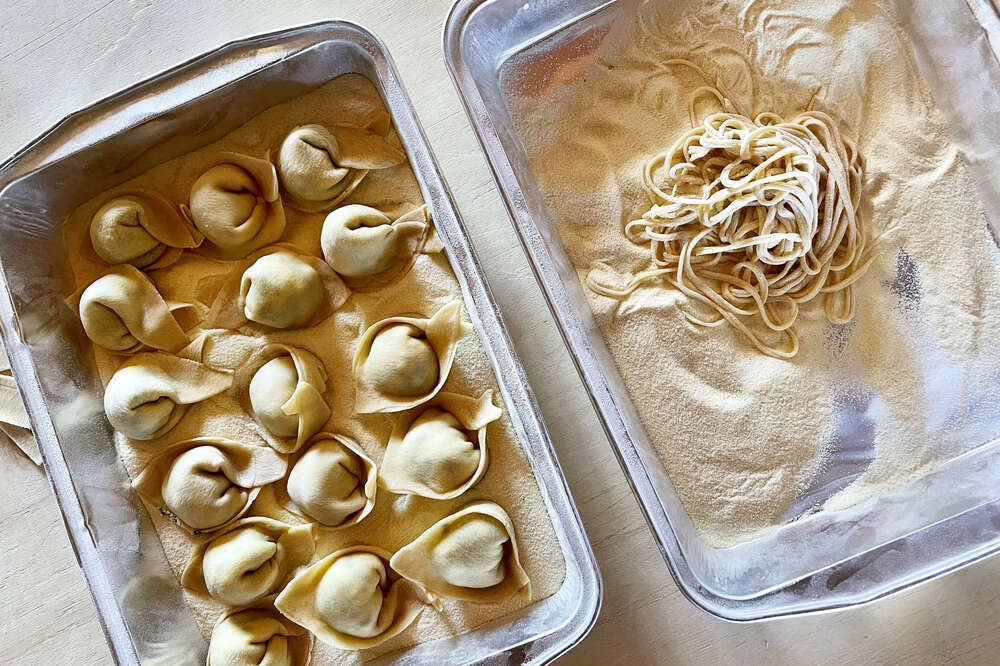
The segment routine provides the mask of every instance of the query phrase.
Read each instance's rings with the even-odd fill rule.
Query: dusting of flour
[[[710,545],[723,548],[751,539],[817,506],[846,506],[925,472],[963,450],[1000,435],[996,395],[1000,384],[1000,319],[987,313],[1000,311],[1000,263],[965,165],[914,63],[908,38],[895,20],[891,2],[875,0],[666,0],[626,4],[618,21],[559,44],[558,58],[515,61],[503,74],[510,109],[547,210],[581,279],[601,261],[626,274],[649,268],[648,247],[633,245],[622,236],[623,225],[650,207],[641,183],[641,165],[691,127],[688,108],[693,90],[710,84],[726,88],[744,108],[790,116],[809,105],[831,114],[858,143],[867,165],[863,209],[875,236],[893,226],[874,265],[856,287],[856,320],[840,327],[827,323],[819,307],[803,307],[798,319],[801,352],[791,362],[763,356],[729,326],[696,330],[681,315],[687,298],[673,290],[650,284],[619,301],[583,290],[652,443],[695,526]],[[689,59],[708,75],[708,81],[690,68],[664,65],[671,57]],[[698,119],[717,109],[703,96],[695,107]],[[859,452],[864,464],[837,466],[849,451]],[[553,72],[539,66],[556,60],[563,64]]]
[[[462,496],[445,501],[395,495],[379,488],[373,512],[359,524],[339,531],[319,530],[316,559],[342,547],[360,543],[378,546],[392,552],[416,538],[426,527],[471,501],[490,498],[506,508],[514,524],[523,564],[532,582],[532,600],[516,598],[492,605],[444,600],[441,613],[428,606],[410,629],[374,648],[357,652],[342,651],[316,641],[312,664],[354,664],[423,642],[468,631],[548,597],[560,589],[566,566],[532,471],[506,414],[487,431],[491,465],[482,481]],[[388,287],[367,293],[353,293],[345,305],[323,323],[303,330],[277,331],[249,323],[236,334],[221,330],[209,331],[208,364],[235,369],[265,340],[306,348],[323,360],[329,375],[327,398],[334,414],[323,430],[344,433],[356,439],[376,463],[380,462],[394,422],[393,415],[354,415],[352,360],[357,340],[370,323],[397,314],[429,315],[462,295],[445,254],[423,254],[405,276]],[[345,122],[361,125],[375,117],[388,124],[388,113],[372,83],[358,75],[344,75],[306,95],[272,107],[217,142],[161,165],[77,208],[67,224],[67,246],[78,248],[94,210],[115,193],[138,187],[156,189],[175,202],[185,202],[192,183],[213,161],[219,151],[236,151],[264,158],[294,126],[309,123],[330,124]],[[217,435],[264,446],[258,427],[231,396],[224,394],[192,406],[178,425],[161,439],[145,442],[131,441],[116,433],[117,450],[133,477],[150,457],[174,441],[201,435]],[[364,203],[394,214],[421,204],[421,193],[411,168],[407,164],[371,172],[345,203]],[[199,280],[231,271],[232,264],[211,261],[188,251],[176,265],[149,274],[167,300],[197,301]],[[500,399],[492,369],[474,331],[460,341],[453,368],[443,390],[478,396],[489,388]],[[153,509],[149,511],[172,569],[180,577],[197,543]],[[286,206],[287,228],[282,240],[321,257],[319,241],[324,214],[304,214]],[[185,594],[207,639],[223,607],[215,602]],[[303,522],[277,504],[270,488],[265,488],[248,515],[265,515],[292,523]],[[95,279],[106,268],[70,253],[78,286]],[[95,355],[104,383],[125,359],[95,347]]]

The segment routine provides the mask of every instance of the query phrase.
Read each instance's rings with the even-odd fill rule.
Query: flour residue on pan
[[[961,451],[1000,435],[1000,354],[986,341],[1000,339],[1000,280],[995,244],[983,221],[982,207],[961,156],[911,56],[912,47],[888,3],[875,1],[633,2],[621,13],[628,17],[559,45],[570,57],[551,60],[564,65],[527,85],[516,61],[504,73],[511,111],[544,202],[581,281],[599,265],[633,276],[649,268],[649,249],[626,241],[623,227],[650,208],[642,180],[642,165],[691,128],[689,105],[692,92],[707,85],[724,87],[743,108],[790,117],[811,106],[827,114],[855,139],[866,164],[860,208],[876,236],[891,228],[866,275],[855,284],[855,317],[846,324],[830,324],[819,311],[801,308],[796,325],[801,349],[790,361],[763,356],[730,327],[695,327],[683,316],[690,299],[676,290],[645,284],[621,300],[584,291],[649,437],[688,513],[707,542],[718,548],[740,543],[821,506],[846,506],[927,471]],[[665,66],[675,57],[692,61],[710,80],[694,69]],[[713,110],[699,101],[702,116]]]

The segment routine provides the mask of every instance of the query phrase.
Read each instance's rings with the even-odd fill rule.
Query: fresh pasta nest
[[[275,600],[275,607],[286,617],[313,632],[320,641],[345,650],[357,650],[373,647],[404,631],[417,617],[424,608],[423,593],[419,586],[399,576],[389,565],[390,553],[378,547],[360,545],[339,550],[314,563],[293,578]]]
[[[277,241],[285,230],[285,218],[279,194],[278,182],[274,167],[265,160],[236,153],[221,153],[217,164],[206,171],[195,181],[191,188],[188,214],[207,241],[200,250],[207,255],[224,259],[242,258],[253,251]]]
[[[461,302],[455,301],[443,307],[430,319],[398,316],[385,319],[371,325],[361,337],[354,358],[355,385],[356,389],[355,410],[361,413],[397,412],[422,404],[434,396],[441,388],[446,380],[454,359],[456,348],[466,329],[461,319]]]
[[[240,606],[256,602],[273,593],[289,578],[297,567],[306,564],[314,553],[314,545],[312,525],[290,525],[269,518],[256,516],[239,520],[213,534],[212,538],[197,547],[182,577],[182,584],[193,593],[210,597],[228,606]]]
[[[287,244],[278,244],[261,249],[235,265],[231,272],[220,279],[208,279],[199,284],[203,300],[212,304],[206,320],[207,325],[220,328],[237,329],[249,321],[276,329],[295,329],[316,325],[333,313],[348,299],[350,292],[338,275],[322,260]]]
[[[161,195],[149,190],[134,190],[114,197],[103,204],[91,218],[88,237],[92,249],[100,260],[109,264],[130,264],[140,269],[151,270],[173,265],[180,257],[183,249],[199,247],[203,240],[203,236],[181,210]]]
[[[320,430],[332,413],[324,395],[327,388],[327,372],[321,361],[309,351],[300,348],[277,344],[268,344],[256,351],[239,367],[234,379],[238,400],[263,428],[266,441],[279,452],[288,454],[298,450],[306,441]]]
[[[207,666],[244,666],[248,664],[264,666],[310,666],[314,639],[309,632],[283,616],[274,609],[269,600],[251,606],[230,609],[221,615],[213,628],[207,656]]]
[[[330,209],[352,193],[370,169],[386,168],[402,163],[405,159],[405,153],[385,138],[365,128],[344,126],[325,127],[320,125],[312,124],[294,128],[283,140],[278,151],[277,165],[281,184],[291,205],[305,212],[316,212]]]
[[[394,493],[413,494],[434,499],[451,499],[459,496],[476,484],[486,472],[489,461],[486,437],[487,425],[501,417],[502,411],[492,404],[493,391],[485,391],[478,399],[454,393],[442,392],[424,404],[399,416],[391,434],[379,472],[380,485]]]
[[[318,433],[290,460],[290,470],[283,484],[275,484],[275,497],[290,512],[328,528],[339,529],[355,525],[365,518],[374,508],[377,489],[377,469],[374,462],[355,441],[343,435],[332,433]]]
[[[599,265],[585,278],[588,286],[597,294],[615,298],[626,297],[642,285],[659,278],[686,295],[695,306],[707,308],[707,315],[684,311],[686,319],[697,326],[711,327],[726,323],[740,331],[759,351],[777,358],[793,358],[800,347],[794,327],[800,305],[821,297],[828,321],[846,324],[854,315],[853,284],[864,275],[874,258],[861,205],[864,164],[853,140],[841,134],[834,119],[819,111],[807,110],[788,120],[773,113],[762,113],[753,118],[729,111],[732,102],[713,88],[704,88],[714,94],[728,111],[710,115],[645,164],[642,177],[652,206],[641,218],[626,223],[623,233],[632,243],[649,246],[652,268],[623,281],[610,267]],[[778,335],[779,342],[767,341],[762,335]]]
[[[431,593],[446,598],[484,602],[497,602],[518,594],[529,599],[531,595],[530,582],[521,564],[512,522],[506,512],[497,504],[487,501],[480,501],[467,506],[431,526],[415,540],[397,551],[390,560],[390,565],[401,575],[417,583]]]
[[[287,469],[287,461],[269,447],[251,445],[220,437],[199,437],[171,445],[153,458],[133,481],[134,488],[162,513],[196,534],[222,529],[248,511],[263,486],[281,478]]]
[[[113,428],[128,437],[139,440],[148,440],[161,437],[174,427],[183,416],[188,406],[223,392],[231,386],[232,376],[229,372],[216,369],[190,359],[159,353],[141,353],[132,357],[113,374],[105,389],[103,402],[106,415]]]

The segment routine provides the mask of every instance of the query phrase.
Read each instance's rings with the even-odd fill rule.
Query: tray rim
[[[22,168],[20,163],[56,140],[61,132],[72,132],[71,124],[106,109],[126,110],[125,96],[153,89],[218,56],[226,50],[250,46],[256,42],[295,36],[309,31],[346,30],[358,33],[373,46],[338,35],[330,35],[304,48],[339,39],[349,41],[367,53],[379,78],[373,83],[399,97],[398,107],[386,103],[395,126],[404,121],[415,145],[423,154],[408,155],[421,188],[437,189],[446,211],[454,218],[455,232],[448,236],[473,272],[453,268],[464,299],[502,394],[516,393],[515,400],[504,400],[517,430],[523,428],[526,435],[537,437],[541,457],[524,452],[534,470],[537,462],[549,466],[553,483],[546,484],[535,475],[547,511],[555,524],[555,502],[561,503],[570,521],[559,521],[568,543],[559,547],[568,564],[572,556],[581,576],[581,605],[575,617],[506,649],[509,653],[537,641],[551,642],[530,663],[549,663],[577,645],[596,624],[603,601],[603,580],[591,545],[534,394],[511,341],[501,313],[484,274],[466,228],[387,46],[374,32],[358,22],[335,18],[303,23],[229,40],[70,112],[0,162],[0,200],[8,186],[52,162],[71,156],[75,150],[54,157],[43,151],[34,163]],[[51,417],[43,402],[34,363],[20,335],[6,276],[0,266],[0,337],[4,340],[13,373],[41,453],[43,464],[74,554],[84,577],[115,664],[139,664],[139,659],[121,609],[108,582],[97,547],[87,527],[83,505],[58,443]],[[497,345],[487,340],[480,317],[488,314]],[[129,130],[136,125],[134,117],[128,125],[107,134],[104,138]],[[215,84],[206,91],[183,100],[187,103],[221,87]],[[254,73],[258,68],[220,84],[225,86]],[[417,170],[416,159],[425,162],[423,171]],[[295,51],[264,66],[268,66],[299,52]],[[502,617],[486,626],[502,626]],[[488,662],[494,655],[470,663]]]
[[[703,585],[689,563],[635,444],[621,417],[621,409],[585,338],[585,327],[576,314],[562,307],[564,287],[555,270],[553,258],[543,243],[533,243],[534,237],[539,237],[538,229],[523,203],[524,197],[506,150],[500,140],[477,84],[462,55],[465,28],[473,14],[484,5],[502,0],[454,0],[443,29],[443,57],[453,84],[469,119],[516,234],[605,433],[665,561],[671,577],[683,595],[699,609],[716,618],[735,623],[747,623],[830,612],[868,604],[901,591],[926,583],[1000,553],[1000,544],[993,544],[952,557],[943,557],[911,578],[898,578],[888,585],[871,585],[847,601],[815,602],[769,608],[766,600],[778,599],[792,589],[821,576],[851,570],[854,563],[907,542],[917,535],[937,532],[949,519],[897,537],[884,544],[853,555],[758,595],[743,598],[722,596]],[[567,23],[540,33],[515,51],[508,52],[501,58],[502,62],[551,35],[607,8],[619,0],[602,0]],[[993,507],[1000,509],[999,500],[969,509],[953,517],[975,516]],[[998,0],[966,0],[990,3],[994,19],[1000,15]]]

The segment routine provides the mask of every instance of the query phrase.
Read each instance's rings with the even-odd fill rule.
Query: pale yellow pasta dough
[[[320,560],[295,576],[275,600],[275,607],[285,616],[312,631],[319,640],[339,648],[351,650],[373,647],[399,633],[412,623],[423,609],[422,594],[417,586],[397,575],[389,566],[389,553],[376,547],[356,546],[337,551]]]
[[[327,372],[321,361],[308,350],[277,344],[269,344],[261,348],[239,367],[234,381],[240,400],[266,430],[265,437],[268,443],[282,453],[291,453],[297,450],[325,424],[332,412],[324,395],[327,388]]]
[[[292,512],[331,528],[347,527],[358,523],[373,510],[377,488],[377,473],[375,463],[356,442],[345,436],[331,433],[318,433],[292,463],[283,491],[279,486],[275,488],[276,497]]]
[[[177,523],[197,533],[221,529],[248,511],[263,486],[282,477],[287,469],[287,461],[268,447],[250,445],[220,437],[200,437],[173,444],[152,459],[134,480],[133,485],[140,494],[162,511],[167,511]]]
[[[124,264],[114,267],[68,300],[77,311],[87,335],[94,343],[112,351],[127,353],[147,347],[176,353],[190,342],[185,329],[175,316],[176,311],[194,309],[191,305],[167,302],[147,276],[132,265]]]
[[[285,218],[278,190],[277,177],[273,166],[264,160],[234,153],[220,154],[220,162],[203,173],[191,187],[189,212],[195,225],[210,245],[203,250],[210,254],[229,259],[242,257],[253,251],[278,240],[285,229]]]
[[[530,582],[521,565],[512,522],[506,512],[497,503],[481,501],[469,505],[434,524],[415,540],[397,551],[390,560],[390,565],[403,576],[412,580],[430,592],[442,597],[484,602],[496,602],[517,594],[530,597]]]
[[[192,360],[159,353],[142,353],[133,357],[110,377],[104,393],[104,408],[111,425],[118,431],[133,439],[148,440],[163,436],[180,421],[188,405],[204,400],[229,388],[233,379],[228,372],[214,369]]]
[[[485,391],[478,399],[449,392],[442,392],[423,405],[400,415],[392,431],[381,465],[379,476],[381,485],[392,492],[419,495],[435,499],[451,499],[464,493],[479,481],[486,472],[489,460],[486,435],[487,425],[500,418],[503,412],[492,404],[493,391]]]
[[[262,257],[242,274],[241,294],[247,319],[277,328],[295,328],[303,326],[310,320],[322,301],[324,293],[322,281],[317,271],[307,262],[288,252],[276,252]]]
[[[350,295],[350,291],[338,274],[323,260],[287,243],[280,243],[265,247],[234,263],[231,273],[203,278],[199,283],[199,299],[212,305],[206,319],[206,327],[237,329],[251,322],[278,329],[295,329],[313,326],[323,321],[344,304]]]
[[[360,413],[394,412],[403,410],[425,402],[434,396],[444,384],[453,363],[456,344],[467,327],[461,320],[461,302],[455,301],[443,307],[430,319],[397,316],[385,319],[370,326],[361,337],[354,358],[356,385],[355,409]]]
[[[425,207],[416,208],[394,220],[380,210],[364,205],[352,204],[338,208],[327,215],[323,223],[320,240],[323,254],[328,264],[356,288],[384,285],[410,266],[416,253],[424,245],[431,228]],[[436,246],[427,250],[437,250]]]
[[[182,581],[186,588],[195,593],[209,596],[226,605],[238,606],[256,602],[275,592],[292,573],[296,567],[307,563],[314,551],[314,543],[312,525],[291,525],[265,517],[251,517],[239,520],[213,535],[212,539],[199,545],[185,570]]]
[[[307,631],[282,616],[267,604],[245,608],[231,609],[220,617],[213,629],[207,657],[207,666],[308,666],[313,640]]]
[[[103,204],[93,215],[89,228],[88,240],[92,249],[99,259],[110,264],[130,264],[142,269],[150,270],[171,265],[180,258],[182,249],[196,247],[202,243],[203,237],[177,207],[160,194],[150,190],[133,190],[114,197]]]
[[[278,151],[278,173],[287,198],[293,207],[308,212],[328,210],[352,193],[371,169],[381,169],[397,165],[405,160],[405,154],[398,145],[389,141],[383,134],[374,132],[371,128],[340,125],[325,127],[314,123],[294,128],[283,140]]]

